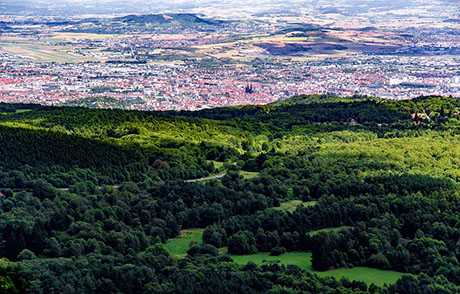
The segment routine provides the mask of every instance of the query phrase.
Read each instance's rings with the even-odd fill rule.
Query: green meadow
[[[316,274],[321,277],[333,277],[337,279],[346,278],[350,280],[355,280],[364,282],[368,284],[374,283],[379,286],[385,284],[393,284],[404,274],[399,272],[387,270],[383,270],[366,267],[361,267],[337,269],[321,272],[313,269],[311,263],[311,252],[289,252],[291,253],[286,253],[280,256],[272,256],[268,253],[261,253],[246,255],[229,255],[236,263],[244,265],[251,261],[257,264],[262,264],[265,262],[276,262],[280,264],[289,265],[289,264],[296,265],[303,269]]]
[[[364,282],[368,284],[374,283],[379,286],[386,284],[394,284],[404,273],[388,270],[383,270],[366,267],[344,268],[325,271],[317,271],[312,268],[311,260],[312,252],[290,252],[279,256],[272,256],[268,253],[259,253],[247,255],[229,255],[236,263],[244,265],[251,261],[259,265],[266,263],[275,263],[287,265],[296,265],[303,269],[316,274],[321,277],[333,277],[337,279],[346,278],[350,280],[355,280]],[[166,246],[176,258],[185,258],[191,242],[195,242],[201,244],[202,241],[203,229],[189,229],[187,230],[182,230],[179,237],[168,240]],[[225,253],[227,250],[220,250],[221,253]],[[343,227],[333,229],[343,229]]]
[[[279,207],[274,207],[273,209],[282,211],[286,211],[293,212],[297,207],[297,206],[301,205],[306,207],[315,205],[316,203],[316,201],[312,201],[304,202],[300,200],[292,200],[290,201],[282,202]]]
[[[178,238],[169,239],[166,244],[166,246],[177,258],[185,257],[186,254],[191,242],[196,242],[200,245],[202,241],[203,229],[189,229],[187,230],[182,230]]]
[[[220,170],[224,165],[224,162],[210,160],[209,162],[213,163],[213,164],[215,168]]]
[[[250,179],[258,177],[261,174],[258,172],[253,172],[245,171],[242,170],[238,173],[245,179]]]

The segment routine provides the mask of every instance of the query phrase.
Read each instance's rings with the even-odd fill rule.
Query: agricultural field
[[[40,62],[65,62],[69,63],[86,61],[90,59],[75,55],[70,54],[66,52],[65,48],[58,46],[54,46],[50,44],[44,44],[39,42],[29,41],[19,41],[11,42],[5,41],[0,38],[0,52],[2,51],[8,53],[27,59]]]
[[[53,34],[52,35],[51,39],[62,40],[78,39],[83,40],[91,39],[92,40],[100,40],[112,38],[123,38],[132,37],[132,35],[112,34],[105,34],[85,33],[63,32],[57,32]]]
[[[105,60],[107,59],[92,53],[96,53],[103,49],[101,42],[108,40],[114,40],[126,38],[131,36],[125,35],[81,33],[61,32],[51,32],[45,34],[32,37],[27,37],[11,34],[0,36],[0,51],[11,54],[19,58],[39,62],[73,63],[100,60]]]
[[[107,53],[111,43],[118,42],[122,43],[134,38],[155,42],[177,42],[187,44],[164,48],[152,48],[153,55],[145,54],[148,52],[137,52],[141,55],[148,56],[154,63],[163,60],[174,61],[189,58],[199,61],[205,57],[225,59],[233,63],[246,63],[256,58],[269,57],[282,62],[287,58],[299,61],[321,58],[325,56],[342,56],[365,51],[369,49],[372,51],[377,50],[386,42],[387,34],[380,32],[370,32],[350,31],[345,33],[332,29],[322,31],[315,29],[306,32],[303,28],[277,31],[271,34],[261,33],[254,33],[250,35],[227,33],[198,33],[182,34],[178,33],[169,35],[164,33],[156,34],[148,32],[138,32],[134,34],[99,31],[66,31],[58,26],[49,28],[45,33],[41,32],[30,36],[12,33],[0,37],[0,51],[12,54],[18,57],[40,62],[74,63],[78,62],[111,60],[112,56]],[[200,38],[207,41],[203,44],[194,44],[188,42]],[[27,26],[20,29],[38,30],[38,27]],[[389,45],[396,46],[400,44],[396,42]],[[151,58],[154,54],[155,58]]]

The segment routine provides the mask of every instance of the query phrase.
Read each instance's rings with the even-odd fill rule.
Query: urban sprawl
[[[404,99],[427,95],[438,95],[460,97],[460,29],[457,23],[448,23],[442,28],[411,27],[403,30],[399,28],[388,30],[376,28],[335,28],[331,25],[326,29],[316,24],[294,28],[288,24],[299,20],[284,20],[283,27],[269,23],[222,23],[184,29],[166,26],[152,33],[149,24],[135,23],[146,19],[130,16],[127,25],[124,18],[116,19],[117,24],[82,23],[54,26],[37,24],[21,25],[15,21],[0,37],[0,102],[39,103],[49,105],[58,105],[80,100],[102,97],[124,101],[126,108],[146,110],[195,110],[212,107],[251,104],[264,104],[299,94],[332,94],[342,96],[364,95],[390,99]],[[88,30],[116,30],[114,34],[87,33]],[[167,20],[174,16],[154,16]]]

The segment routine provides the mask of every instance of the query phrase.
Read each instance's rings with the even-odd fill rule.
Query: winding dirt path
[[[224,177],[226,175],[226,171],[223,173],[211,176],[205,177],[200,178],[196,179],[185,180],[185,182],[189,183],[194,182],[207,181],[205,180],[218,179]]]

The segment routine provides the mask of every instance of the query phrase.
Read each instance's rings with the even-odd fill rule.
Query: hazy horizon
[[[411,0],[402,2],[398,0],[383,0],[379,1],[363,0],[341,0],[333,2],[318,0],[306,1],[302,0],[294,1],[275,0],[271,1],[263,0],[250,1],[236,0],[225,0],[221,1],[207,0],[169,0],[163,1],[135,0],[127,2],[120,0],[66,0],[62,1],[24,0],[20,1],[10,0],[4,0],[0,5],[3,14],[24,15],[53,15],[57,16],[91,14],[168,13],[180,12],[201,13],[211,15],[232,16],[244,12],[241,16],[254,14],[267,13],[303,14],[310,13],[334,13],[351,16],[369,12],[382,12],[395,11],[406,8],[413,8],[414,14],[422,16],[428,13],[432,13],[433,7],[443,14],[455,17],[459,16],[460,1],[454,0],[439,0],[435,1],[419,0]]]

